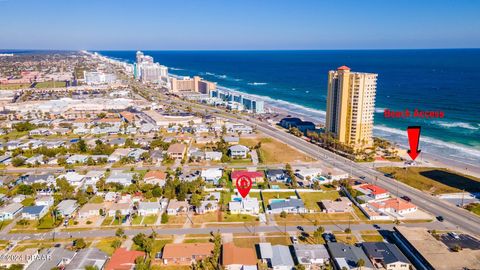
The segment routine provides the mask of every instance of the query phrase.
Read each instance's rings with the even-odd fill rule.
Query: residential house
[[[130,148],[117,148],[119,149],[115,149],[115,151],[109,156],[107,161],[110,163],[112,163],[120,161],[121,158],[126,157],[127,157],[131,150]]]
[[[138,214],[142,216],[152,215],[156,215],[160,212],[161,208],[161,205],[157,202],[140,202],[138,206]]]
[[[130,270],[135,268],[135,262],[138,257],[143,258],[145,257],[145,253],[140,251],[130,251],[124,248],[119,248],[115,250],[110,259],[105,266],[104,270]]]
[[[0,208],[0,221],[13,219],[20,214],[23,208],[23,205],[20,203],[11,203]]]
[[[321,266],[328,264],[330,259],[329,253],[324,245],[314,244],[316,245],[302,244],[293,245],[294,252],[297,262],[305,267],[305,269],[317,269]]]
[[[116,183],[120,184],[124,186],[127,186],[131,184],[133,179],[133,174],[131,173],[125,173],[121,170],[113,170],[110,175],[106,180],[105,182],[108,183]]]
[[[372,263],[377,269],[400,270],[407,270],[412,269],[412,265],[406,257],[400,250],[396,245],[390,243],[380,242],[365,242],[361,244],[361,245],[365,253]]]
[[[240,138],[237,136],[223,136],[222,139],[227,143],[231,145],[235,145],[239,144]]]
[[[25,164],[34,166],[37,165],[41,165],[45,164],[44,159],[44,155],[35,155],[25,160]]]
[[[238,158],[243,159],[247,158],[248,152],[249,152],[249,148],[243,145],[237,144],[239,145],[234,145],[229,147],[228,149],[228,153],[230,157],[234,158]]]
[[[265,261],[269,266],[271,268],[275,270],[292,270],[295,265],[288,246],[280,245],[273,245],[273,246],[269,243],[259,243],[259,246],[261,259]]]
[[[82,175],[76,172],[68,172],[64,174],[58,176],[57,179],[65,178],[69,183],[71,185],[76,188],[81,186],[85,182],[83,182],[85,175]]]
[[[53,196],[46,195],[44,196],[38,196],[35,201],[35,205],[41,206],[45,206],[50,207],[54,205],[54,200]]]
[[[57,248],[54,247],[50,248],[46,248],[40,251],[37,257],[36,255],[30,265],[26,266],[26,270],[49,270],[54,269],[58,267],[65,267],[72,259],[76,255],[76,251],[71,251],[64,248]]]
[[[78,209],[78,205],[76,200],[63,200],[57,205],[56,210],[58,214],[66,218],[72,217],[77,209]]]
[[[225,126],[227,130],[227,132],[233,133],[244,134],[249,134],[253,132],[253,128],[250,126],[239,123],[226,123]]]
[[[353,246],[337,242],[328,242],[327,247],[330,255],[334,263],[336,269],[360,270],[373,270],[375,269],[373,265],[370,261],[367,256],[364,252],[361,247]],[[363,260],[363,266],[358,263]]]
[[[209,212],[217,211],[219,208],[218,204],[220,200],[221,195],[220,192],[213,192],[208,195],[201,201],[201,205],[200,206],[195,208],[195,212],[198,214],[203,214]]]
[[[131,213],[131,209],[132,207],[131,203],[126,202],[122,203],[118,202],[120,203],[115,203],[105,204],[105,208],[107,209],[107,214],[110,216],[116,216],[117,210],[123,216],[125,216]]]
[[[397,217],[400,217],[406,214],[412,213],[418,210],[418,207],[412,203],[404,200],[400,198],[391,198],[369,202],[367,205],[378,211],[393,215]]]
[[[148,152],[148,151],[139,148],[135,148],[129,152],[127,157],[131,158],[135,161],[137,162],[141,160],[142,154]]]
[[[389,192],[382,188],[372,184],[364,184],[354,187],[354,188],[372,199],[376,200],[381,199],[387,198],[390,196]]]
[[[48,211],[48,207],[44,205],[34,205],[36,206],[32,206],[24,207],[22,211],[22,219],[35,220],[37,220],[43,217]]]
[[[201,172],[201,177],[207,182],[211,182],[215,185],[217,185],[219,180],[223,175],[223,170],[220,168],[210,168],[206,169],[203,169]]]
[[[232,171],[231,176],[232,182],[235,183],[236,183],[237,179],[242,176],[245,176],[251,179],[253,184],[263,183],[264,181],[264,175],[262,171],[258,171],[240,170],[234,170],[236,171]]]
[[[167,154],[170,158],[175,159],[179,159],[179,160],[183,159],[185,155],[187,150],[187,146],[185,144],[179,143],[175,143],[171,145],[170,145],[167,151]]]
[[[88,171],[84,178],[84,188],[85,190],[88,186],[92,186],[95,191],[97,190],[96,188],[96,184],[99,180],[105,176],[105,171],[91,170],[92,171]]]
[[[164,155],[163,151],[159,150],[152,150],[150,153],[150,158],[153,163],[161,163],[163,161]]]
[[[146,184],[158,185],[162,187],[165,185],[166,181],[166,173],[165,173],[161,171],[150,171],[145,174],[144,179],[143,179]]]
[[[75,164],[86,163],[88,159],[88,155],[75,154],[67,158],[66,163],[69,164]]]
[[[19,203],[23,202],[26,198],[26,195],[20,194],[15,195],[11,200],[14,203]]]
[[[166,265],[186,265],[190,266],[197,261],[204,259],[208,257],[212,254],[214,247],[214,243],[169,243],[164,246],[162,256],[163,263]]]
[[[233,243],[227,243],[222,245],[222,264],[226,270],[257,270],[257,258],[255,249],[251,248],[244,248],[235,246]]]
[[[107,192],[104,197],[104,201],[107,202],[112,202],[116,201],[118,197],[118,193],[114,192],[110,192],[112,191],[108,192]]]
[[[83,270],[87,268],[87,267],[91,267],[95,269],[103,269],[105,265],[109,258],[108,254],[96,248],[86,248],[78,251],[69,263],[63,270]]]
[[[320,203],[321,209],[322,207],[322,212],[329,213],[342,213],[349,212],[353,211],[352,204],[352,202],[346,197],[341,197],[335,200],[321,200]]]
[[[87,203],[81,207],[78,211],[78,215],[77,215],[79,219],[89,219],[95,217],[99,217],[100,215],[100,210],[105,208],[104,204],[91,203]]]
[[[320,177],[322,174],[322,169],[318,168],[307,168],[303,167],[295,170],[295,175],[301,179],[302,180],[313,180]]]
[[[179,201],[175,199],[171,199],[166,210],[167,214],[170,215],[176,215],[187,212],[189,209],[189,205],[187,201]]]
[[[270,213],[276,214],[280,214],[281,212],[294,213],[307,213],[308,211],[305,207],[305,206],[302,200],[297,198],[291,198],[287,199],[271,199],[269,203],[268,210],[266,210]]]
[[[229,203],[229,210],[231,214],[244,214],[257,215],[261,212],[260,211],[259,203],[257,198],[247,196],[246,198],[243,198],[239,196],[233,195],[232,196],[231,200]]]
[[[221,152],[215,151],[205,151],[205,160],[210,161],[221,161],[223,154]]]
[[[19,178],[19,182],[21,182],[27,184],[39,183],[44,184],[50,185],[51,184],[55,184],[55,176],[52,174],[38,174],[32,175],[26,174],[28,175],[24,175]]]
[[[286,183],[290,182],[290,180],[285,170],[281,169],[267,169],[266,172],[266,178],[271,182],[282,182]]]

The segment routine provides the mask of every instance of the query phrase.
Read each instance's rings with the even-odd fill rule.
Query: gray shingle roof
[[[410,262],[406,257],[399,249],[398,247],[393,244],[389,243],[381,242],[366,242],[361,244],[366,254],[371,258],[379,259],[383,260],[385,264],[388,264],[397,262],[410,263]]]

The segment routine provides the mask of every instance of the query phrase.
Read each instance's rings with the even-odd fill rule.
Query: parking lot
[[[454,248],[453,247],[458,245],[459,246],[463,249],[467,249],[478,250],[480,249],[480,241],[477,239],[469,235],[463,234],[459,234],[459,239],[455,238],[452,236],[448,234],[442,234],[440,238],[441,241],[450,248]]]

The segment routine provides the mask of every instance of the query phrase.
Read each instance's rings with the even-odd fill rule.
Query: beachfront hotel
[[[362,149],[372,144],[373,114],[374,116],[376,88],[376,83],[378,74],[369,73],[351,72],[349,67],[343,66],[334,71],[329,71],[328,78],[328,90],[326,120],[326,131],[331,132],[340,143],[346,144],[351,146],[355,149]]]

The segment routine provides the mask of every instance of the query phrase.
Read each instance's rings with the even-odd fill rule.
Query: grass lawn
[[[472,203],[470,204],[465,207],[467,210],[472,212],[475,213],[475,214],[480,216],[480,203]]]
[[[314,161],[314,159],[277,140],[269,137],[263,137],[254,139],[246,138],[240,138],[240,144],[250,147],[256,146],[261,141],[261,146],[259,150],[260,153],[259,157],[263,163],[285,163],[289,162],[300,161],[307,162]]]
[[[15,90],[25,88],[29,88],[31,84],[3,84],[0,86],[0,90]]]
[[[187,218],[186,215],[179,215],[175,216],[171,215],[173,216],[169,216],[168,224],[182,224],[182,226],[185,222]]]
[[[362,234],[361,236],[364,241],[367,242],[381,242],[383,241],[383,237],[382,236],[377,234],[378,235],[366,235]]]
[[[102,226],[110,226],[114,218],[115,217],[109,216],[107,216],[103,221],[101,225]]]
[[[320,200],[334,200],[340,197],[340,196],[339,192],[335,191],[329,191],[327,192],[299,192],[299,195],[301,199],[302,199],[304,203],[306,208],[312,210],[319,211],[321,210],[319,204]]]
[[[131,221],[132,225],[140,225],[143,218],[142,216],[135,216],[137,217],[133,218],[132,223]]]
[[[48,81],[46,82],[40,82],[36,84],[35,88],[49,88],[64,87],[66,86],[66,82],[62,81]]]
[[[27,249],[33,248],[38,249],[43,249],[52,247],[55,245],[52,243],[35,243],[37,244],[32,244],[18,245],[14,247],[12,251],[15,252],[21,252],[26,250]]]
[[[233,239],[233,243],[238,247],[244,247],[253,248],[255,245],[256,244],[260,243],[260,238],[258,237],[251,237],[245,238],[241,237],[243,238],[235,238]]]
[[[289,191],[287,192],[262,192],[262,194],[263,200],[266,206],[268,205],[270,200],[273,199],[286,199],[292,196],[297,197],[295,192],[293,191]]]
[[[343,243],[347,244],[352,245],[358,242],[355,236],[350,234],[335,234],[335,237],[337,241]]]
[[[52,229],[58,226],[62,223],[63,220],[62,219],[58,219],[57,218],[56,223],[54,218],[51,214],[47,214],[41,219],[39,221],[37,228],[40,229]]]
[[[94,196],[90,199],[89,203],[100,204],[104,202],[104,201],[103,197],[99,196]]]
[[[224,213],[222,222],[255,222],[257,221],[257,217],[245,214],[232,214]]]
[[[126,217],[122,215],[120,218],[121,219],[117,219],[113,217],[113,221],[111,225],[121,225],[122,220]]]
[[[143,220],[143,224],[149,225],[154,224],[155,224],[156,221],[158,217],[157,215],[147,215]]]
[[[292,243],[290,237],[291,236],[287,236],[283,235],[285,236],[273,237],[266,237],[266,242],[269,242],[273,245],[291,245]]]
[[[113,254],[114,250],[115,249],[111,246],[113,242],[117,239],[121,239],[120,238],[114,237],[107,237],[109,238],[104,238],[98,241],[94,246],[95,247],[103,251],[109,255],[110,256]]]
[[[283,225],[287,222],[287,225],[306,224],[314,224],[315,221],[320,224],[331,223],[348,223],[349,219],[352,224],[354,224],[356,220],[354,218],[350,213],[329,213],[331,214],[323,213],[317,213],[313,214],[287,214],[286,218],[282,218],[279,214],[275,214],[274,216],[277,223]]]
[[[35,201],[35,198],[31,197],[28,197],[26,198],[20,203],[24,206],[33,206]]]
[[[209,222],[218,222],[218,213],[216,212],[209,212],[211,213],[207,213],[198,215],[193,215],[191,218],[194,224]]]
[[[468,192],[475,193],[480,192],[480,179],[472,176],[465,175],[445,169],[422,167],[408,167],[406,170],[399,167],[382,167],[377,169],[384,173],[392,174],[394,178],[413,187],[423,191],[427,191],[436,195],[439,194],[460,192],[464,190]]]
[[[183,241],[183,243],[206,243],[210,241],[210,238],[188,238]]]
[[[24,136],[28,134],[28,131],[24,131],[20,132],[16,131],[12,131],[8,133],[0,136],[0,139],[3,139],[8,138],[10,140],[14,140]]]

